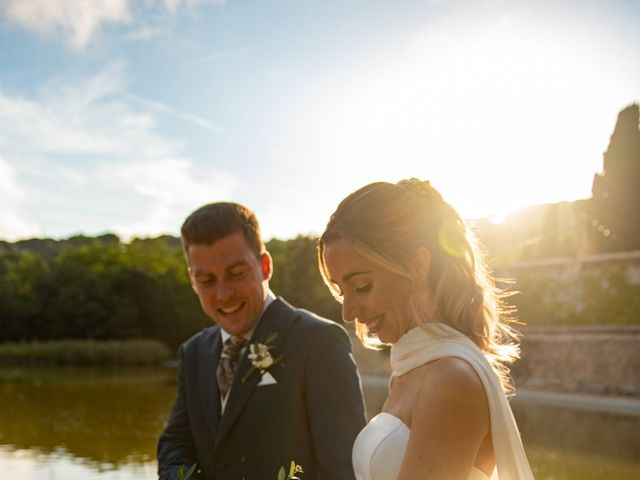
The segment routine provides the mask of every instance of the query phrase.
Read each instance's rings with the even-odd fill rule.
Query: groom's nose
[[[216,296],[218,300],[226,300],[232,298],[234,294],[234,290],[230,282],[225,280],[221,280],[217,286]]]

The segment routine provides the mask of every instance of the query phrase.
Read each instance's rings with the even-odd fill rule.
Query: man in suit
[[[198,296],[203,311],[217,324],[195,335],[181,346],[177,396],[169,419],[158,445],[158,473],[161,480],[177,479],[177,468],[197,463],[196,478],[207,480],[276,480],[280,465],[287,469],[292,460],[303,467],[302,480],[354,480],[350,454],[355,437],[365,424],[363,398],[348,336],[341,326],[304,310],[294,308],[270,292],[268,283],[272,273],[272,260],[263,243],[255,215],[245,207],[232,203],[217,203],[203,206],[191,214],[182,226],[182,241],[192,286]]]

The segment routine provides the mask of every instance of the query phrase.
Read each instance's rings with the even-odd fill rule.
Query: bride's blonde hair
[[[325,282],[334,295],[339,299],[339,291],[329,278],[324,256],[325,246],[338,238],[349,242],[357,252],[391,271],[411,280],[413,285],[412,309],[419,323],[442,322],[454,328],[468,337],[483,351],[501,380],[505,389],[509,387],[508,365],[519,357],[518,337],[509,324],[513,320],[514,312],[504,301],[505,294],[496,288],[494,279],[489,271],[476,238],[458,214],[428,182],[412,178],[395,183],[377,182],[365,186],[346,197],[332,215],[318,243],[319,268]],[[430,261],[426,280],[417,278],[410,268],[417,252],[422,247],[428,248]],[[355,322],[358,335],[365,346],[375,347],[380,342],[365,335],[365,326]],[[424,305],[430,298],[434,305]]]

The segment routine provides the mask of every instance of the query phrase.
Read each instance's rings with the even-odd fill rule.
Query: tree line
[[[34,239],[11,243],[0,241],[0,342],[82,339],[106,340],[140,338],[154,338],[173,348],[198,330],[211,325],[211,321],[202,313],[196,296],[191,288],[179,239],[169,236],[147,239],[136,239],[124,244],[116,235],[109,234],[97,237],[76,236],[66,240]],[[273,239],[266,244],[274,259],[274,275],[270,285],[273,291],[295,305],[335,320],[340,319],[340,307],[331,296],[323,282],[317,268],[315,238],[300,236],[290,240]]]

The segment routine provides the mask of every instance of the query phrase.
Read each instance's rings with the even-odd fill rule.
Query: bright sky
[[[589,197],[593,175],[602,168],[602,159],[619,110],[640,99],[640,2],[636,0],[569,1],[443,0],[325,0],[316,2],[295,0],[0,0],[0,238],[11,240],[34,236],[65,237],[75,234],[117,233],[124,237],[177,234],[184,218],[195,208],[210,201],[233,200],[255,209],[267,238],[320,232],[342,197],[370,181],[417,177],[430,180],[466,218],[503,214],[526,205]]]

